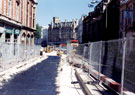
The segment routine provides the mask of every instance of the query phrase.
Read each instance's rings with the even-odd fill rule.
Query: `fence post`
[[[82,69],[83,71],[84,62],[85,58],[84,60],[86,50],[86,46],[84,46],[84,48],[82,58]]]
[[[72,52],[70,43],[68,43],[67,46],[67,58],[68,62],[70,62],[71,54],[71,50]]]
[[[89,43],[89,59],[88,64],[89,66],[89,70],[88,74],[90,75],[90,67],[91,61],[90,63],[91,59],[91,43]]]
[[[124,82],[124,75],[125,63],[126,50],[127,40],[125,37],[123,40],[123,51],[122,64],[122,69],[121,82],[121,93],[119,94],[123,95]]]
[[[99,64],[98,64],[99,66],[98,70],[99,69],[98,73],[99,71],[98,78],[100,83],[100,79],[101,69],[102,63],[101,65],[102,59],[102,41],[100,41],[100,53]]]
[[[90,43],[89,54],[89,70],[92,62],[91,61],[92,52],[93,44],[93,43]],[[90,74],[90,69],[89,71],[89,76]]]
[[[1,62],[2,53],[1,53],[1,46],[0,46],[0,67],[1,67],[1,63],[3,63]],[[1,44],[0,44],[1,45]]]

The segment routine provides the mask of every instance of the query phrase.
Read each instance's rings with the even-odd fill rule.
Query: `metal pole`
[[[86,50],[86,46],[84,46],[83,54],[82,59],[82,71],[83,69],[84,61],[83,63],[84,59],[84,58]]]
[[[100,44],[101,48],[100,46],[100,52],[99,65],[99,73],[98,78],[100,83],[100,77],[101,71],[101,67],[102,63],[101,65],[102,57],[102,41],[100,42],[101,46]]]
[[[89,70],[91,66],[90,63],[91,65],[91,61],[92,49],[93,43],[90,44],[89,53]],[[90,74],[90,69],[89,71],[89,76]]]
[[[108,11],[107,7],[108,7],[106,3],[106,28],[107,30],[108,18],[107,11]]]
[[[126,50],[127,40],[128,39],[124,38],[123,48],[123,52],[122,63],[122,69],[121,82],[121,95],[123,95],[124,82],[124,75],[125,63]]]
[[[0,66],[1,68],[2,60],[2,53],[0,51]]]

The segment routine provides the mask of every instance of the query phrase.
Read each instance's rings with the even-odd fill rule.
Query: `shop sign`
[[[12,28],[6,28],[6,33],[11,34],[12,34]]]

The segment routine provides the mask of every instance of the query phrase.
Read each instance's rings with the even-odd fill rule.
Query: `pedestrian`
[[[44,56],[43,55],[43,48],[41,46],[40,53],[40,57]]]

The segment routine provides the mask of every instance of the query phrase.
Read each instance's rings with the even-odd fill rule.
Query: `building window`
[[[26,35],[27,34],[23,33],[21,39],[22,45],[24,43]]]
[[[14,42],[17,42],[18,36],[17,34],[14,34]]]
[[[135,11],[133,11],[133,22],[135,22]]]
[[[16,0],[17,4],[19,5],[20,4],[20,0]]]
[[[0,35],[0,39],[2,35],[2,34],[1,32]]]
[[[11,0],[8,0],[8,16],[11,16]]]
[[[4,0],[4,15],[6,15],[6,2],[7,4],[6,0]]]
[[[33,14],[33,28],[35,28],[35,14]]]
[[[19,6],[17,2],[16,4],[16,19],[18,22],[19,14]]]
[[[124,11],[122,9],[121,14],[121,25],[125,24],[124,23]]]
[[[26,44],[31,44],[29,42],[30,38],[30,34],[28,34],[26,40]]]
[[[5,35],[5,42],[10,42],[11,34],[7,33]]]

